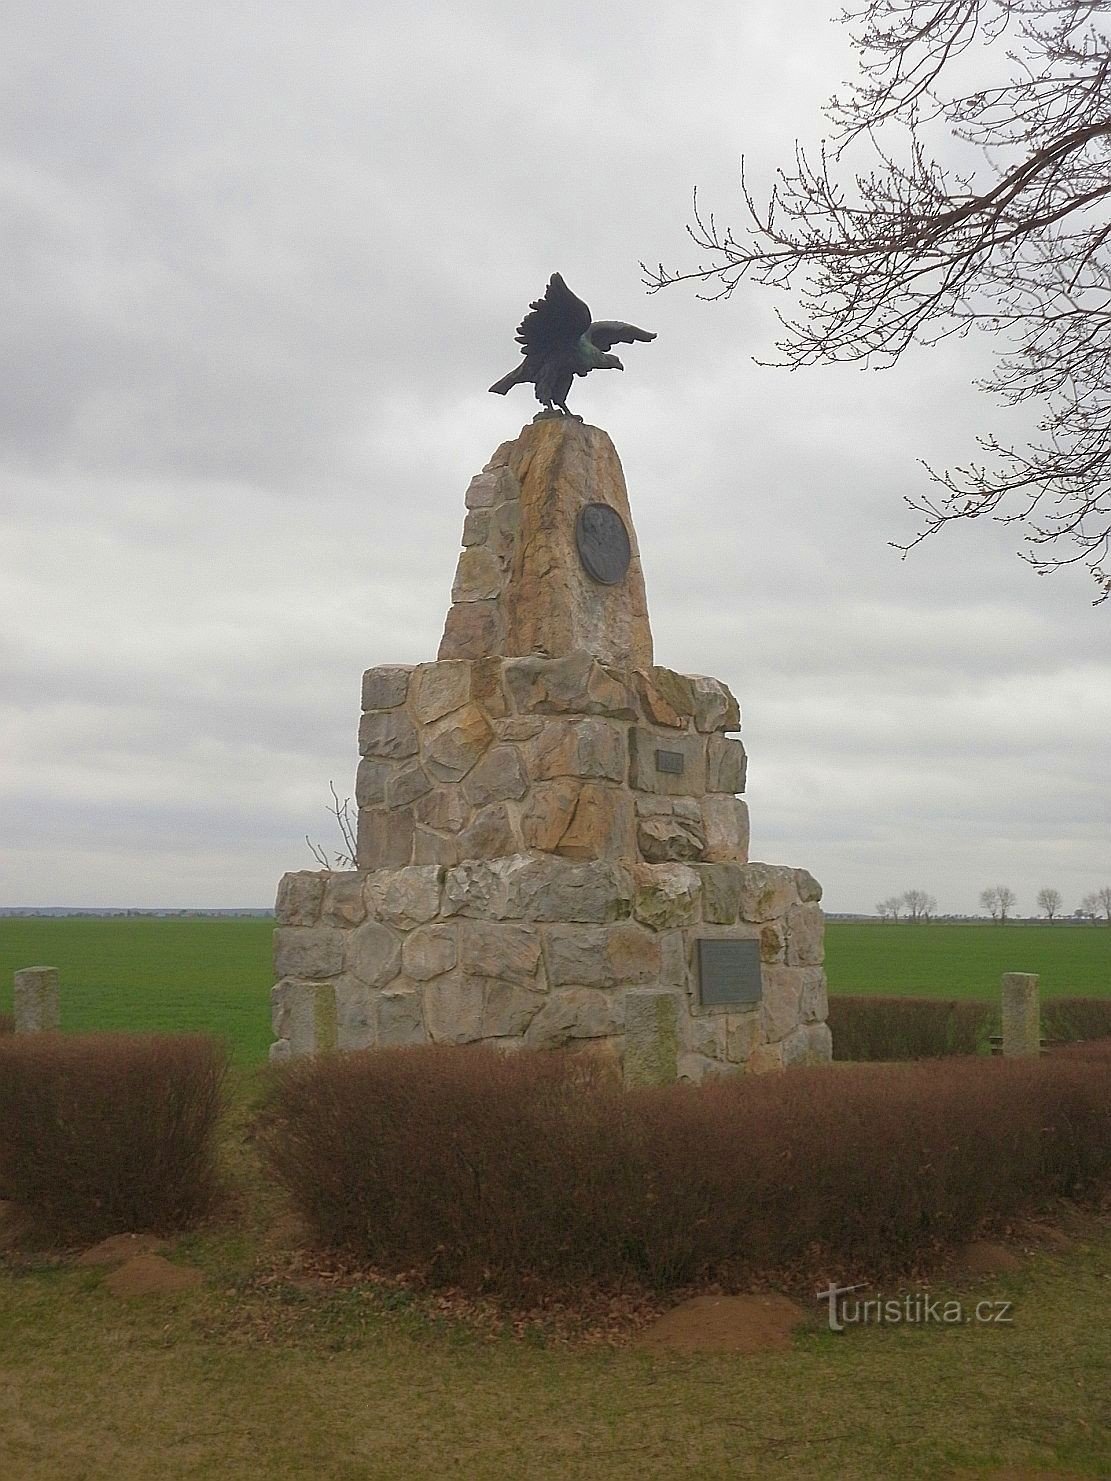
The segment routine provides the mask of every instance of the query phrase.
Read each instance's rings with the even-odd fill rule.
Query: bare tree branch
[[[689,270],[643,269],[650,292],[678,282],[697,283],[707,299],[729,298],[745,278],[793,293],[796,310],[779,314],[778,364],[793,368],[836,361],[888,368],[913,344],[932,343],[978,328],[996,336],[999,360],[981,387],[1011,406],[1030,401],[1043,407],[1037,437],[1026,447],[1007,447],[989,432],[979,439],[982,458],[940,473],[927,467],[938,493],[906,501],[923,522],[904,554],[951,522],[985,516],[1020,527],[1027,560],[1039,574],[1080,562],[1096,580],[1097,604],[1111,595],[1111,237],[1111,0],[866,0],[860,9],[842,13],[859,59],[859,78],[826,108],[836,135],[815,154],[796,142],[793,166],[779,170],[766,205],[758,205],[741,166],[744,229],[724,227],[695,200],[689,236],[704,260]],[[966,74],[972,56],[992,80],[974,90],[948,85]],[[871,156],[866,166],[854,162],[861,149]]]

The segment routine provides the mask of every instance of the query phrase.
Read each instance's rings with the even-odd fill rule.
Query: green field
[[[227,1038],[236,1061],[245,1065],[265,1059],[271,1038],[269,1015],[273,921],[267,918],[0,918],[0,1011],[10,1011],[13,971],[31,965],[54,965],[61,973],[63,1029],[76,1032],[97,1029],[208,1030]]]
[[[1003,972],[1038,973],[1043,996],[1111,996],[1111,929],[1104,925],[994,924],[865,924],[828,922],[826,966],[831,991],[845,993],[885,993],[953,998],[995,999]]]
[[[176,1030],[205,1029],[226,1037],[239,1064],[257,1063],[265,1058],[270,1038],[268,995],[273,979],[270,962],[273,922],[267,919],[64,918],[0,918],[0,1011],[10,1010],[12,973],[21,967],[45,963],[60,968],[63,985],[63,1027],[70,1031],[112,1028]],[[1038,972],[1045,996],[1111,996],[1111,930],[1105,926],[995,925],[896,925],[831,922],[827,928],[827,970],[833,992],[914,994],[993,999],[1004,971]]]

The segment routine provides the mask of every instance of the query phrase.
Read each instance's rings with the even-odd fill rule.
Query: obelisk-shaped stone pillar
[[[603,430],[564,418],[550,418],[526,426],[515,442],[505,444],[468,488],[463,545],[439,659],[538,656],[553,658],[586,652],[600,662],[631,670],[647,670],[653,663],[653,645],[639,555],[621,463],[610,438]]]

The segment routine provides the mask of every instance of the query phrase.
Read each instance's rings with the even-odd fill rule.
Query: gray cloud
[[[302,834],[327,835],[327,779],[350,785],[361,668],[433,656],[447,605],[468,477],[533,411],[524,392],[503,403],[483,389],[514,363],[513,325],[556,267],[600,314],[628,317],[660,332],[619,377],[593,377],[576,390],[577,408],[613,435],[628,473],[661,662],[726,678],[743,700],[757,851],[817,871],[832,909],[869,909],[876,897],[919,883],[952,910],[970,910],[982,885],[1005,878],[1029,908],[1039,885],[1056,883],[1068,902],[1107,879],[1108,629],[1079,572],[1039,582],[1015,559],[1015,532],[989,523],[951,532],[901,562],[889,545],[915,531],[902,499],[927,487],[917,457],[941,465],[969,455],[977,430],[1028,425],[971,390],[992,349],[982,340],[915,353],[889,374],[759,370],[774,338],[773,300],[753,287],[716,306],[681,288],[645,299],[637,260],[692,261],[684,233],[692,184],[723,215],[738,217],[737,164],[743,148],[764,180],[850,65],[826,0],[674,8],[569,2],[557,20],[505,2],[359,7],[347,0],[162,8],[111,0],[99,8],[49,1],[8,21],[0,109],[0,470],[4,526],[0,554],[0,900],[7,903],[266,904],[282,870],[309,862]]]

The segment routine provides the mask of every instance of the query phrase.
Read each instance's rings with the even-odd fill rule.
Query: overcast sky
[[[268,906],[284,870],[313,866],[303,835],[331,842],[327,782],[352,789],[361,670],[434,658],[449,598],[469,478],[536,410],[527,387],[495,399],[484,388],[515,365],[514,325],[555,269],[600,317],[630,318],[660,336],[625,353],[626,373],[577,381],[572,406],[612,435],[626,468],[660,663],[725,679],[742,700],[755,858],[809,867],[825,884],[828,909],[857,912],[913,885],[936,895],[941,911],[972,912],[985,885],[1009,883],[1028,912],[1041,885],[1057,886],[1068,908],[1111,878],[1107,784],[1111,717],[1111,608],[1094,609],[1083,571],[1038,580],[1017,557],[1015,531],[982,522],[944,532],[904,562],[888,545],[916,529],[902,498],[928,488],[917,458],[941,465],[968,457],[977,430],[1022,428],[970,384],[989,362],[986,341],[912,353],[893,371],[760,369],[775,332],[769,293],[753,286],[714,306],[683,285],[646,297],[637,262],[691,263],[684,236],[692,185],[723,219],[739,219],[737,177],[742,150],[759,184],[801,137],[820,136],[819,105],[853,66],[833,0],[716,0],[688,5],[570,0],[546,10],[508,0],[408,4],[321,0],[41,3],[9,10],[0,65],[0,355],[0,905]]]

